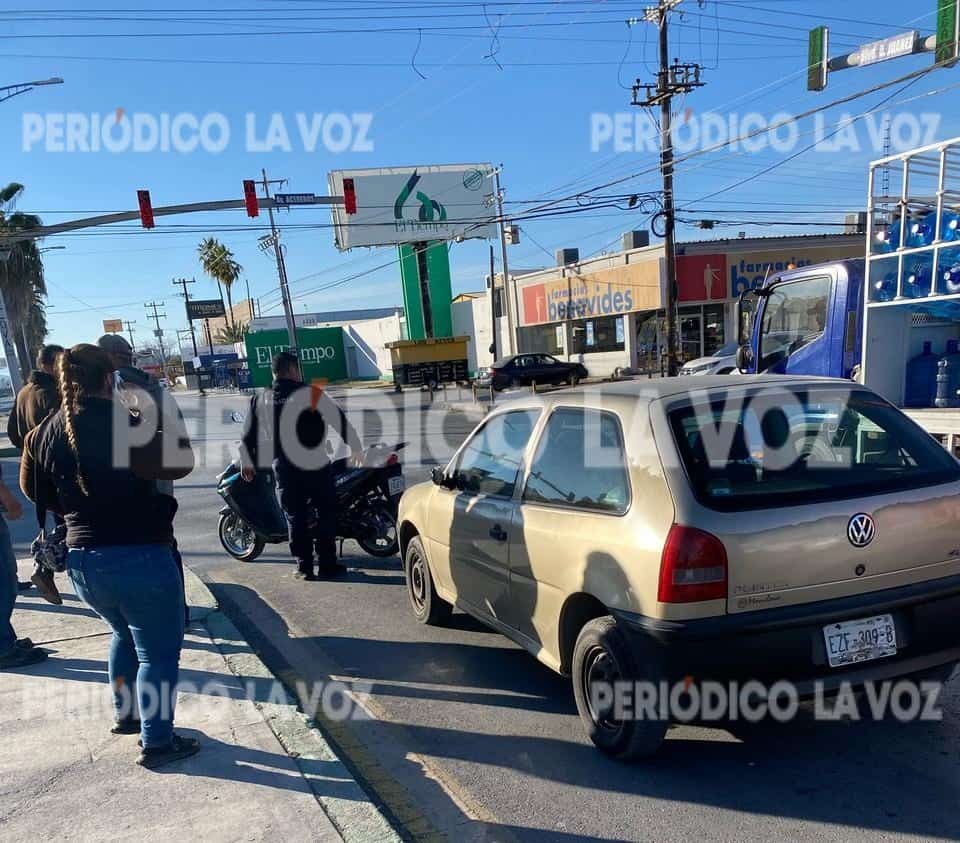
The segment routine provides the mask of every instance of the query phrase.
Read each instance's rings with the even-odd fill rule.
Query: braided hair
[[[89,396],[101,393],[106,379],[115,369],[110,356],[104,351],[96,346],[88,344],[80,344],[64,351],[57,357],[56,368],[62,402],[62,410],[65,434],[77,465],[77,483],[84,496],[89,496],[89,491],[82,471],[75,419],[83,403]]]

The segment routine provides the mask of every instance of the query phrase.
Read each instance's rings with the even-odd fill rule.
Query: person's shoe
[[[15,669],[32,665],[42,662],[47,659],[47,652],[38,648],[24,649],[15,646],[12,652],[0,658],[0,670]]]
[[[28,581],[18,581],[18,592],[24,592],[29,590],[34,587],[32,582]]]
[[[51,604],[59,606],[63,604],[62,598],[56,586],[53,573],[44,567],[43,569],[35,571],[31,577],[31,581],[37,588],[42,597]]]
[[[173,762],[191,757],[199,752],[200,744],[198,740],[179,736],[175,734],[170,744],[164,747],[142,749],[136,763],[141,766],[151,770]]]
[[[347,573],[347,568],[338,564],[331,564],[333,565],[319,567],[318,578],[323,579],[336,579],[345,576]]]
[[[140,734],[141,730],[141,720],[134,718],[124,718],[116,721],[110,731],[113,735],[131,735]]]
[[[23,650],[29,650],[35,648],[34,642],[29,637],[25,637],[27,638],[18,639],[16,643],[16,647]]]

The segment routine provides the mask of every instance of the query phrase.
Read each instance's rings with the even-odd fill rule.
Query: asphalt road
[[[417,626],[408,607],[399,560],[376,561],[347,546],[348,577],[338,582],[302,583],[293,579],[285,545],[271,546],[260,560],[246,564],[231,560],[219,547],[216,530],[219,500],[212,487],[240,428],[228,418],[244,399],[215,396],[180,400],[202,461],[192,476],[178,485],[177,534],[188,564],[201,575],[273,670],[290,680],[322,681],[331,677],[370,684],[362,715],[333,734],[362,776],[409,830],[425,835],[431,828],[454,840],[791,840],[957,839],[960,835],[957,800],[960,789],[960,696],[956,682],[944,697],[942,723],[815,723],[807,719],[785,726],[758,726],[731,730],[684,726],[671,729],[664,749],[655,760],[635,765],[616,764],[597,753],[583,735],[569,684],[505,639],[458,613],[450,629]],[[386,393],[356,391],[347,402],[352,419],[364,419],[366,442],[412,440],[406,455],[408,482],[426,479],[431,466],[446,459],[475,423],[469,415],[422,410],[420,395],[395,413],[397,400]]]

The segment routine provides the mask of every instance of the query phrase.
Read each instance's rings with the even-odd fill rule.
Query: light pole
[[[33,81],[4,86],[0,86],[0,103],[8,100],[20,94],[26,93],[37,87],[63,84],[64,80],[59,77],[52,77],[48,79]]]

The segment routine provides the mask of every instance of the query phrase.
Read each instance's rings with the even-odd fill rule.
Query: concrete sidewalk
[[[57,577],[65,599],[62,608],[47,604],[32,591],[19,598],[13,621],[19,637],[28,636],[51,653],[47,662],[15,672],[0,672],[0,836],[4,840],[167,840],[173,837],[213,840],[356,841],[396,841],[400,839],[317,730],[313,729],[225,616],[218,611],[209,591],[188,571],[188,597],[192,616],[181,663],[181,687],[177,711],[177,730],[201,740],[203,749],[197,756],[152,772],[136,766],[137,738],[113,736],[106,663],[110,637],[105,624],[73,594],[67,576]],[[22,561],[20,579],[28,578],[32,566]]]

